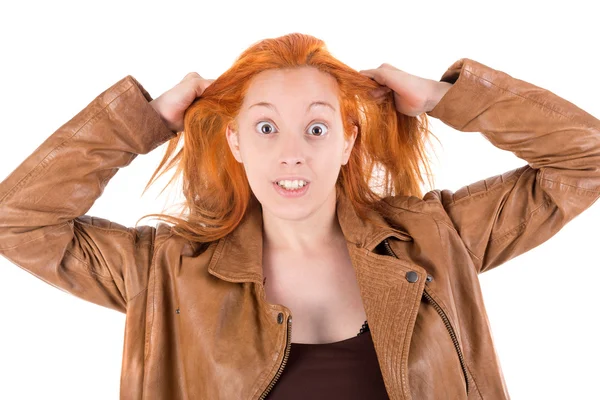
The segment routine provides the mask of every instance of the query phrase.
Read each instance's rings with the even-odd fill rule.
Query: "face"
[[[297,220],[306,218],[325,204],[335,204],[335,185],[341,166],[347,164],[357,133],[356,126],[349,138],[345,140],[339,103],[337,99],[337,83],[333,77],[312,67],[299,67],[293,69],[264,71],[255,76],[251,82],[237,118],[237,131],[228,126],[227,139],[232,153],[238,162],[243,164],[252,190],[265,211],[284,219]],[[308,185],[300,190],[302,195],[296,196],[285,195],[280,192],[286,190],[277,186],[277,181],[288,178],[308,180]]]

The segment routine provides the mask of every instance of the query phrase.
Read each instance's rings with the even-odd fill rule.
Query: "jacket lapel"
[[[253,196],[246,213],[239,225],[228,235],[218,241],[215,251],[209,265],[209,272],[216,277],[232,282],[251,282],[262,283],[263,273],[262,267],[263,235],[262,210],[259,202]],[[338,190],[337,194],[336,213],[342,230],[350,250],[358,247],[370,253],[384,239],[391,236],[403,240],[413,240],[407,232],[390,227],[378,213],[371,211],[369,216],[388,228],[383,228],[369,221],[362,220],[357,214],[347,196]]]
[[[348,198],[338,190],[336,213],[343,233],[346,239],[349,253],[355,272],[386,387],[392,398],[399,399],[410,399],[408,380],[408,352],[422,293],[425,285],[426,271],[421,267],[406,261],[406,257],[396,258],[391,256],[378,254],[373,251],[380,242],[389,237],[393,237],[405,241],[413,241],[412,235],[402,230],[395,229],[388,225],[380,215],[373,211],[368,215],[385,227],[360,219]],[[263,248],[262,223],[262,209],[254,197],[241,223],[227,236],[219,240],[209,265],[209,273],[221,279],[232,282],[254,282],[261,285],[263,280],[262,257]],[[417,273],[417,281],[407,279]]]

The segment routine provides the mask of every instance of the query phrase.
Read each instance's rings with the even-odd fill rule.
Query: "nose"
[[[303,139],[300,135],[296,135],[291,133],[287,134],[280,135],[280,143],[279,164],[295,165],[305,163],[305,160],[303,144],[304,144]]]

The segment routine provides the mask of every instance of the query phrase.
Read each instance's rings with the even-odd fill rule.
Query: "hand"
[[[215,79],[205,79],[195,72],[190,72],[175,86],[150,102],[150,104],[158,113],[168,128],[175,132],[183,131],[183,118],[186,110],[196,98],[200,97],[204,91]]]
[[[385,63],[375,69],[361,70],[359,72],[373,79],[383,87],[374,90],[373,93],[375,97],[380,99],[391,91],[394,93],[394,101],[396,110],[401,113],[406,115],[415,117],[425,112],[431,111],[451,86],[452,84],[419,77],[398,69],[389,64]]]

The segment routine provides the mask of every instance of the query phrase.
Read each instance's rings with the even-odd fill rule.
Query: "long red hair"
[[[208,242],[220,239],[235,229],[244,216],[250,201],[257,201],[251,190],[243,166],[236,161],[228,146],[225,133],[228,123],[237,128],[235,121],[250,82],[255,75],[264,70],[311,66],[334,77],[339,87],[338,96],[346,138],[355,124],[359,129],[348,163],[342,166],[336,185],[350,200],[358,215],[364,217],[366,208],[379,210],[378,203],[382,198],[395,195],[422,196],[423,173],[431,184],[431,174],[425,148],[430,133],[426,114],[410,117],[395,111],[393,93],[389,93],[384,101],[378,101],[370,94],[379,84],[333,57],[322,40],[306,34],[292,33],[281,37],[262,40],[245,50],[228,70],[217,78],[185,112],[184,130],[171,139],[162,160],[150,179],[144,191],[166,172],[175,167],[175,172],[167,187],[177,178],[181,176],[185,201],[178,217],[166,214],[148,214],[139,219],[152,216],[173,223],[175,232],[191,241]],[[182,137],[185,143],[173,157]]]

